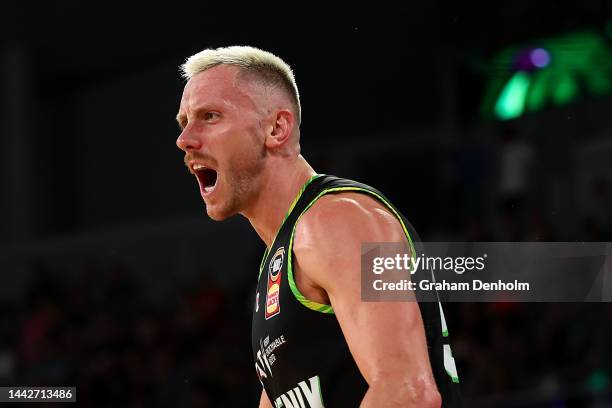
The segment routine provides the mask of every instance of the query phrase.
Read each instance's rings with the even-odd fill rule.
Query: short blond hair
[[[253,74],[266,85],[285,90],[290,95],[296,111],[297,123],[301,123],[301,108],[298,90],[293,72],[289,65],[279,57],[269,52],[250,46],[230,46],[213,49],[206,49],[188,58],[180,67],[183,78],[189,79],[199,73],[221,64],[231,65],[240,67],[244,72]]]

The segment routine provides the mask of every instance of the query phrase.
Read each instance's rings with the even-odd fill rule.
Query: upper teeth
[[[197,171],[198,170],[200,170],[206,168],[204,165],[198,164],[194,164],[193,167],[193,169]]]

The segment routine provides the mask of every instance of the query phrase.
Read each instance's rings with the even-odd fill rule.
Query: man
[[[300,154],[300,126],[301,110],[298,91],[291,68],[279,58],[267,52],[250,47],[229,47],[205,50],[189,58],[181,68],[187,80],[177,117],[181,132],[176,145],[185,152],[185,164],[196,177],[209,217],[220,221],[238,213],[245,216],[267,247],[260,269],[253,316],[253,350],[257,375],[263,385],[260,407],[421,407],[457,406],[456,387],[457,378],[449,347],[442,344],[441,309],[437,303],[397,302],[362,302],[360,294],[361,246],[363,242],[411,242],[411,227],[379,192],[368,186],[330,176],[318,175]]]

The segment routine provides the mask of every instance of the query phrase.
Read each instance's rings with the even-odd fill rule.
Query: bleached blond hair
[[[243,72],[252,74],[266,85],[284,90],[290,95],[295,109],[297,124],[301,123],[301,108],[298,91],[293,72],[289,65],[279,57],[269,52],[250,46],[231,46],[212,49],[206,49],[188,58],[180,67],[183,78],[189,79],[201,72],[222,64],[240,67]]]

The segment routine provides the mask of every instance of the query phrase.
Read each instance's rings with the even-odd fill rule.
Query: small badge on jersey
[[[255,312],[257,313],[259,310],[259,292],[256,293],[255,306]]]
[[[283,264],[285,251],[284,247],[280,247],[273,255],[269,264],[268,271],[268,278],[266,300],[265,319],[268,319],[280,313],[280,298],[279,300],[281,277],[281,271]]]

